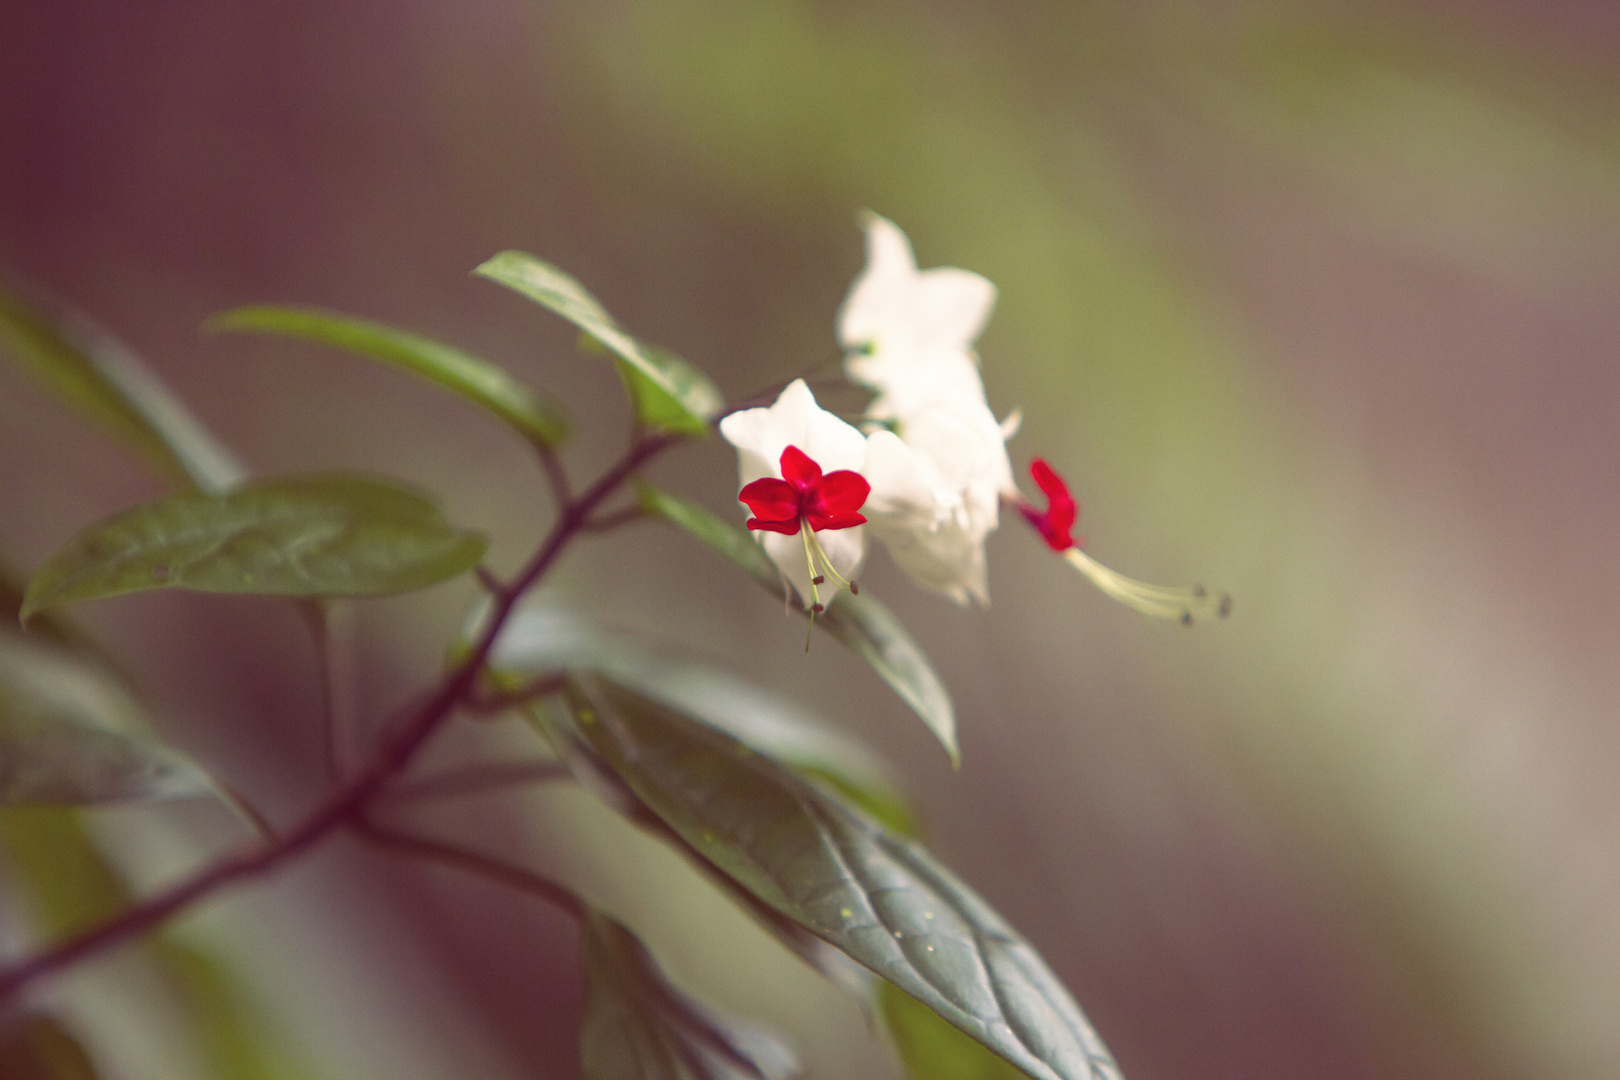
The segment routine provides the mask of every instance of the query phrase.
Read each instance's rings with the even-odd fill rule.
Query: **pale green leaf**
[[[914,996],[955,1026],[1039,1080],[1121,1080],[1111,1057],[1075,1003],[1038,955],[994,910],[923,850],[849,807],[846,803],[727,735],[607,679],[580,676],[569,687],[576,734],[635,796],[636,800],[705,860],[771,908]]]
[[[515,612],[504,626],[489,661],[494,672],[524,681],[560,671],[595,671],[712,725],[808,777],[830,785],[890,826],[908,834],[915,829],[914,817],[890,767],[860,740],[829,725],[812,711],[709,664],[679,658],[669,647],[655,647],[644,639],[597,626],[577,614],[559,609],[530,607]]]
[[[209,319],[205,328],[217,331],[245,331],[278,334],[320,342],[400,367],[451,390],[486,408],[539,445],[555,445],[564,439],[569,428],[559,408],[491,362],[445,344],[388,325],[330,312],[290,307],[252,306],[226,312]]]
[[[313,597],[382,594],[419,589],[467,571],[479,562],[488,544],[482,536],[453,528],[427,498],[390,482],[343,475],[316,475],[257,481],[224,494],[182,493],[147,503],[90,526],[53,553],[29,580],[22,618],[44,608],[157,588],[180,587],[209,592]]]
[[[53,938],[61,938],[117,915],[134,901],[130,892],[91,839],[78,812],[58,809],[31,809],[0,812],[0,851],[8,878],[26,901],[30,922]],[[199,1051],[219,1080],[311,1080],[316,1074],[298,1061],[291,1041],[264,1021],[229,968],[208,952],[182,940],[172,927],[146,940],[147,955],[164,978],[155,984],[143,980],[143,987],[169,989],[196,1037]],[[0,1077],[10,1080],[10,1074],[0,1069]]]
[[[760,1029],[718,1016],[673,986],[642,942],[621,924],[594,910],[586,921],[584,937],[587,989],[581,1036],[582,1069],[586,1080],[788,1080],[800,1073],[796,1056],[782,1041]]]
[[[28,639],[16,631],[0,630],[0,807],[30,805],[87,805],[219,795],[208,776],[186,757],[155,739],[140,704],[114,679],[88,659],[53,645]]]
[[[238,484],[247,474],[235,457],[206,430],[126,347],[83,317],[62,310],[48,315],[14,297],[0,292],[0,352],[12,356],[24,370],[55,395],[125,443],[135,448],[149,464],[169,479],[212,491]]]
[[[867,662],[935,734],[955,764],[959,762],[954,706],[948,693],[922,649],[887,608],[873,598],[841,592],[814,623]],[[746,528],[723,521],[695,503],[644,484],[638,489],[638,501],[645,510],[682,528],[745,571],[774,596],[787,596],[789,605],[806,617],[810,613],[786,585],[772,562]]]
[[[88,1055],[72,1034],[55,1019],[41,1014],[30,1013],[6,1022],[0,1028],[0,1076],[7,1080],[97,1080],[97,1074]]]
[[[887,1030],[911,1080],[1021,1080],[1026,1074],[953,1026],[926,1005],[889,982],[881,981],[877,989],[878,1006]]]
[[[713,383],[694,367],[669,352],[643,345],[619,327],[602,306],[576,279],[552,265],[524,252],[504,251],[478,267],[474,273],[505,286],[555,312],[598,341],[642,377],[646,382],[627,380],[640,422],[695,434],[706,431],[724,405],[723,397]]]

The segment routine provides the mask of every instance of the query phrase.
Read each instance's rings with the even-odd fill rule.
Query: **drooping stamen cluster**
[[[817,588],[831,578],[836,587],[858,593],[858,585],[839,574],[814,534],[819,531],[849,528],[866,523],[866,517],[858,512],[870,493],[869,481],[853,470],[840,470],[824,475],[819,465],[794,445],[784,448],[779,463],[783,478],[761,477],[744,486],[737,498],[748,506],[753,515],[747,522],[747,528],[791,535],[798,532],[803,539],[810,575],[812,616],[825,610]]]
[[[1177,620],[1188,626],[1211,616],[1224,619],[1230,613],[1232,602],[1230,594],[1211,595],[1201,584],[1182,589],[1151,585],[1119,574],[1086,555],[1071,535],[1079,509],[1064,480],[1041,458],[1031,462],[1030,475],[1049,502],[1044,512],[1022,499],[1017,505],[1024,517],[1048,545],[1110,597],[1150,616]]]

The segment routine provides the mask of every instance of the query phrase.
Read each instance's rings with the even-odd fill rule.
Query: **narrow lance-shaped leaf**
[[[578,736],[654,815],[709,862],[760,900],[913,996],[957,1027],[1039,1080],[1120,1080],[1112,1058],[1067,992],[1032,948],[987,904],[918,846],[894,835],[838,798],[726,735],[606,679],[581,677],[570,682],[569,694]]]
[[[152,734],[142,708],[117,681],[86,659],[52,644],[28,639],[15,630],[0,629],[0,807],[30,805],[85,805],[219,795],[206,773],[182,754],[160,743]]]
[[[247,473],[238,461],[124,345],[80,315],[60,310],[48,315],[14,297],[0,292],[0,351],[11,354],[26,371],[56,396],[135,449],[165,477],[213,492],[239,483]]]
[[[226,312],[210,318],[204,327],[216,331],[244,331],[277,334],[319,342],[401,367],[479,404],[540,445],[555,445],[564,439],[569,428],[559,408],[495,364],[454,347],[387,325],[336,313],[292,307],[252,306]]]
[[[887,608],[869,596],[841,592],[814,623],[868,663],[935,734],[955,764],[960,761],[953,701],[921,648]],[[786,587],[778,570],[746,529],[722,520],[695,503],[643,484],[638,491],[639,504],[648,512],[676,524],[748,573],[752,578],[773,595],[782,596]],[[810,614],[792,590],[787,590],[789,604],[803,615]]]
[[[219,495],[187,492],[147,503],[89,526],[50,556],[29,581],[22,617],[45,608],[150,589],[180,587],[210,592],[313,597],[378,594],[415,590],[463,573],[478,564],[488,544],[482,536],[454,528],[426,497],[391,483],[341,474],[262,480]]]
[[[569,610],[531,607],[517,611],[505,624],[489,661],[493,672],[529,679],[566,670],[597,672],[694,716],[789,766],[801,775],[832,786],[890,827],[907,834],[915,830],[914,816],[887,763],[859,739],[833,728],[809,709],[708,664],[681,659],[637,636],[606,630]]]
[[[582,1070],[586,1080],[787,1080],[800,1074],[796,1056],[784,1043],[764,1030],[716,1015],[672,985],[643,943],[621,924],[594,910],[586,921],[584,937],[587,989],[581,1036]]]
[[[725,402],[718,389],[703,373],[668,351],[646,346],[620,328],[597,300],[573,276],[523,251],[504,251],[478,267],[473,273],[508,287],[565,318],[609,350],[645,381],[626,379],[640,422],[690,434],[705,433]]]

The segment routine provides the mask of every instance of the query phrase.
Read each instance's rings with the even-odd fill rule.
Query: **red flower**
[[[1032,478],[1049,501],[1048,509],[1043,512],[1026,502],[1020,502],[1018,507],[1023,515],[1054,551],[1062,552],[1077,546],[1071,532],[1077,518],[1078,508],[1063,479],[1041,458],[1031,461],[1030,471]]]
[[[737,498],[747,504],[754,516],[746,522],[749,530],[765,530],[788,535],[799,532],[803,523],[808,523],[812,531],[847,528],[863,524],[867,519],[858,512],[871,490],[868,480],[852,470],[839,470],[823,476],[820,466],[796,447],[790,445],[781,453],[780,464],[783,479],[766,477],[755,480],[744,487]]]

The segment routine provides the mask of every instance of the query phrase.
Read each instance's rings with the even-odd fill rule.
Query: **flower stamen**
[[[1048,500],[1048,507],[1044,512],[1022,498],[1017,505],[1024,517],[1050,547],[1108,596],[1143,614],[1156,618],[1173,619],[1188,627],[1212,617],[1224,619],[1231,613],[1232,599],[1229,593],[1211,594],[1202,584],[1185,587],[1165,587],[1139,581],[1113,571],[1083,552],[1071,531],[1078,515],[1078,506],[1070,494],[1066,482],[1044,460],[1036,459],[1031,464],[1031,475]]]

